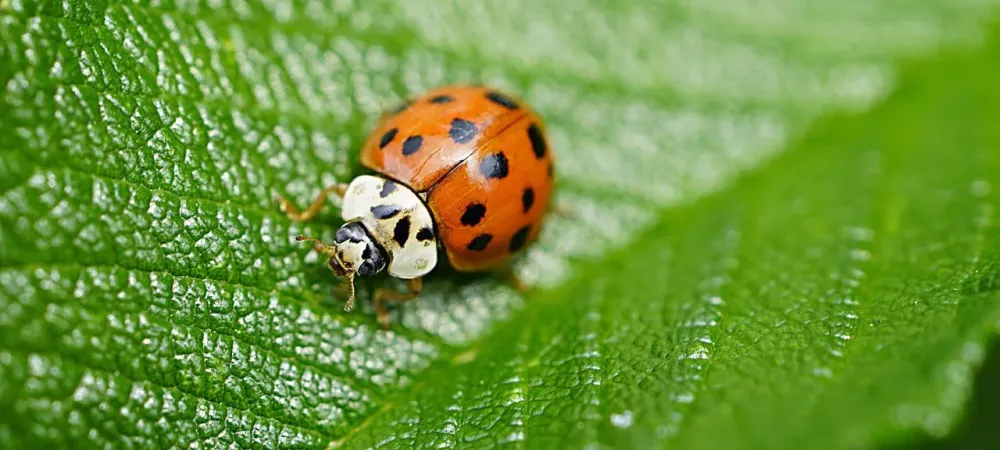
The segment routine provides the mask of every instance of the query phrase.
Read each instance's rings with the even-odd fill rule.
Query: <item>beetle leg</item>
[[[513,270],[511,266],[506,266],[498,271],[499,273],[518,293],[525,294],[531,291],[531,287],[520,278]]]
[[[389,316],[385,304],[388,301],[406,302],[412,300],[417,297],[422,290],[422,278],[407,279],[407,293],[403,293],[390,289],[382,288],[376,289],[373,295],[373,303],[377,313],[377,319],[383,329],[388,329],[390,322]]]
[[[574,218],[575,215],[569,206],[569,204],[565,202],[557,202],[552,202],[550,210],[553,214],[559,217],[569,219]]]
[[[348,184],[343,183],[339,183],[324,188],[305,211],[300,212],[296,206],[286,199],[282,197],[278,198],[280,205],[280,210],[286,214],[290,219],[301,222],[309,221],[317,215],[323,207],[328,195],[334,193],[338,198],[342,198],[346,192]]]
[[[334,297],[339,298],[346,298],[350,300],[353,297],[352,280],[345,279],[333,286],[332,291]]]

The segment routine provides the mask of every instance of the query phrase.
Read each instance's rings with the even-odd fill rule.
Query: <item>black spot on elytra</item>
[[[421,147],[423,142],[423,138],[418,135],[408,137],[403,143],[402,148],[402,153],[407,156],[412,154],[418,151]]]
[[[514,101],[508,97],[500,93],[496,92],[490,92],[486,94],[487,99],[494,103],[509,109],[513,110],[518,108],[518,104]]]
[[[540,159],[545,156],[547,149],[547,145],[541,131],[536,124],[531,124],[528,129],[527,132],[532,148],[536,158]]]
[[[408,239],[410,231],[411,224],[410,219],[407,215],[398,220],[394,228],[393,236],[393,240],[401,247],[405,245]]]
[[[454,101],[454,97],[447,95],[438,95],[427,100],[431,103],[437,104],[441,104],[448,103]]]
[[[511,253],[517,252],[519,250],[523,247],[531,230],[531,225],[526,225],[518,230],[512,237],[509,244],[509,249]]]
[[[534,191],[530,186],[524,189],[522,196],[522,200],[523,212],[526,213],[529,211],[534,202],[535,198]]]
[[[478,130],[475,124],[469,121],[458,118],[452,120],[450,126],[449,135],[454,142],[462,144],[467,143],[476,137]]]
[[[376,218],[381,219],[387,219],[392,217],[396,215],[400,212],[401,208],[397,205],[393,205],[378,205],[371,207],[371,211]]]
[[[386,180],[381,189],[379,194],[382,199],[388,196],[392,193],[397,190],[396,184],[392,181]]]
[[[395,138],[398,133],[398,128],[392,128],[383,134],[380,140],[379,149],[383,149]]]
[[[472,251],[480,251],[485,250],[488,245],[493,237],[491,234],[485,233],[477,236],[469,242],[466,248]]]
[[[432,229],[429,227],[424,227],[417,232],[416,238],[421,241],[427,241],[433,239],[434,235]]]
[[[486,209],[485,205],[478,203],[471,203],[466,206],[465,210],[460,219],[461,223],[466,226],[475,226],[482,220],[486,213]]]
[[[482,176],[486,178],[504,179],[508,174],[509,170],[507,159],[503,152],[497,152],[485,156],[480,162],[479,167],[479,171]]]

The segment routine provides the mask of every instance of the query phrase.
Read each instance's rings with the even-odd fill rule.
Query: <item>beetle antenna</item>
[[[333,247],[328,245],[324,243],[319,239],[314,237],[310,237],[298,235],[295,239],[300,242],[304,241],[308,241],[313,243],[315,249],[319,252],[330,255],[334,254],[335,251]]]
[[[315,249],[319,252],[331,255],[335,255],[336,251],[334,246],[331,246],[324,243],[318,238],[298,235],[295,239],[300,242],[305,241],[312,242]],[[344,310],[348,312],[353,308],[355,297],[354,272],[348,272],[345,277],[349,287],[349,296],[345,306]]]
[[[346,276],[349,287],[349,297],[345,305],[344,310],[346,312],[350,312],[353,306],[355,300],[355,296],[354,273],[350,271]]]

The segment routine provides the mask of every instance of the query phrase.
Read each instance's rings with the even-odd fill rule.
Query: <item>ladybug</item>
[[[484,86],[452,85],[425,92],[391,113],[384,114],[361,148],[360,162],[375,174],[357,176],[349,183],[326,187],[303,212],[281,197],[281,210],[292,220],[309,221],[321,210],[329,194],[340,197],[343,222],[330,245],[312,237],[296,236],[297,241],[311,241],[316,250],[329,256],[328,265],[337,277],[345,278],[349,292],[345,312],[354,304],[354,277],[375,275],[385,270],[393,277],[407,280],[407,293],[377,288],[372,298],[381,326],[388,328],[387,300],[406,302],[419,296],[423,278],[437,266],[440,248],[453,268],[461,272],[474,272],[506,268],[509,259],[523,251],[539,234],[552,197],[554,161],[541,117],[518,99]],[[524,289],[513,277],[517,288]]]

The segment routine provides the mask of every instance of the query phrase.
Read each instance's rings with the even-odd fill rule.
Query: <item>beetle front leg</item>
[[[383,329],[388,329],[390,324],[388,312],[385,305],[386,301],[406,302],[412,300],[417,297],[422,290],[422,278],[416,278],[407,280],[407,293],[402,293],[391,289],[381,288],[377,289],[373,295],[373,303],[377,313],[377,320]]]
[[[334,185],[324,188],[305,211],[300,212],[296,206],[286,199],[282,197],[278,198],[280,205],[280,210],[286,214],[290,219],[301,222],[305,222],[310,220],[316,216],[322,209],[329,194],[333,193],[339,198],[343,198],[349,185],[345,183],[339,183]]]

